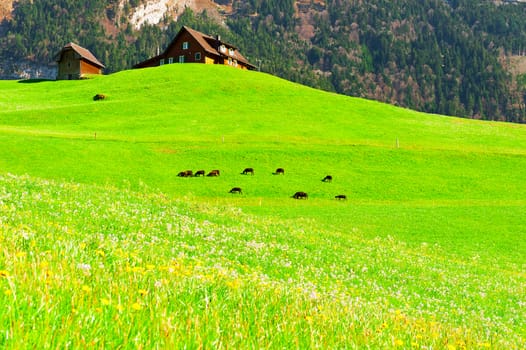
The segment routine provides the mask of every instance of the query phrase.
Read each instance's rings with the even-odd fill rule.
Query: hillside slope
[[[257,72],[246,72],[226,67],[185,64],[122,72],[83,81],[0,81],[0,180],[0,306],[1,347],[18,348],[27,346],[61,348],[69,346],[175,348],[186,346],[222,348],[278,347],[325,348],[522,348],[526,341],[524,276],[526,188],[522,184],[526,160],[526,126],[428,115],[372,101],[323,92]],[[176,175],[186,169],[220,169],[221,176],[181,178]],[[307,191],[308,200],[291,199],[294,191]],[[240,174],[245,167],[254,167],[254,176]],[[234,185],[243,188],[243,194],[229,194]],[[98,92],[108,97],[100,102],[91,99]],[[285,175],[272,175],[278,166],[285,168]],[[347,201],[334,200],[335,194],[347,194]],[[327,174],[334,176],[331,184],[320,181]]]
[[[285,81],[266,74],[234,70],[227,67],[191,65],[173,65],[158,68],[122,72],[85,81],[0,82],[3,97],[0,115],[3,150],[0,159],[1,170],[14,173],[92,183],[112,183],[137,189],[144,185],[175,195],[222,201],[231,187],[241,186],[246,194],[239,198],[239,205],[253,211],[279,210],[284,217],[312,216],[331,224],[352,226],[358,212],[348,211],[348,206],[335,206],[332,197],[343,192],[350,200],[382,206],[399,203],[410,213],[416,207],[444,207],[445,211],[458,209],[457,219],[462,221],[464,204],[483,206],[497,204],[495,215],[499,216],[507,206],[521,206],[526,193],[521,183],[526,151],[525,127],[492,122],[482,122],[424,114],[375,102],[328,93]],[[426,220],[421,222],[402,216],[403,224],[387,231],[421,241],[436,239],[437,229]],[[187,169],[221,169],[224,175],[216,179],[203,178],[181,179],[176,174]],[[296,191],[308,191],[317,212],[309,213],[308,207],[289,206],[288,198]],[[370,233],[377,236],[388,222],[368,212],[365,205],[363,223],[371,227]],[[452,246],[466,238],[454,236],[459,227],[449,226]],[[238,175],[246,166],[255,168],[257,177]],[[489,220],[502,220],[489,215],[481,226],[490,233],[493,226]],[[285,167],[287,177],[275,178],[271,173],[278,167]],[[91,97],[98,93],[107,94],[107,100],[94,102]],[[320,180],[329,173],[335,178],[332,184],[323,184]],[[471,253],[479,249],[475,241],[464,248]],[[421,231],[422,236],[411,236],[415,229]],[[436,210],[438,217],[446,214]]]

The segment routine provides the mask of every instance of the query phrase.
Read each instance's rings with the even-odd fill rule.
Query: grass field
[[[7,305],[0,314],[0,348],[30,348],[43,345],[50,348],[175,348],[367,348],[470,349],[474,348],[519,349],[526,347],[526,243],[524,170],[526,166],[526,126],[478,121],[422,114],[380,103],[325,93],[259,73],[187,64],[124,72],[83,81],[0,82],[0,282],[0,304]],[[180,178],[175,175],[186,169],[221,169],[221,177]],[[308,201],[289,198],[297,191],[307,191]],[[243,188],[241,196],[227,193],[234,185]],[[240,174],[245,167],[254,167],[254,176]],[[103,102],[91,100],[99,92],[108,96]],[[285,176],[272,175],[277,167],[285,168]],[[320,181],[328,173],[335,179],[330,184]],[[347,201],[334,200],[336,194],[347,194]]]

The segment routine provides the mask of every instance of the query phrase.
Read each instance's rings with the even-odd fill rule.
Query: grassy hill
[[[0,185],[1,227],[0,290],[10,311],[0,317],[0,329],[7,330],[0,343],[13,347],[41,342],[60,347],[71,339],[75,346],[168,346],[190,344],[212,347],[348,347],[521,348],[525,341],[524,273],[526,188],[522,184],[526,160],[526,126],[427,115],[375,102],[325,93],[259,73],[199,65],[173,65],[152,69],[128,71],[83,81],[0,82]],[[221,177],[180,178],[175,175],[186,169],[221,169]],[[310,199],[300,202],[289,197],[297,191],[308,191]],[[234,186],[243,187],[242,196],[227,193]],[[240,175],[245,167],[255,168],[255,176]],[[103,92],[108,99],[94,102],[92,96]],[[272,175],[277,167],[285,167],[285,176]],[[320,181],[327,173],[334,177],[332,184]],[[348,201],[334,200],[336,194],[347,194]]]

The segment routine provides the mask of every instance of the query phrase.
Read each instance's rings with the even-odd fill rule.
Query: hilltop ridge
[[[11,19],[3,22],[0,57],[5,57],[0,76],[46,77],[43,67],[53,62],[53,56],[66,42],[73,41],[90,50],[108,67],[108,73],[128,68],[154,55],[168,43],[183,24],[210,35],[220,35],[240,48],[251,62],[257,62],[263,71],[315,87],[348,95],[365,97],[428,112],[482,119],[522,122],[526,117],[526,95],[523,84],[517,84],[522,78],[509,75],[504,64],[507,57],[524,55],[526,5],[520,3],[497,5],[490,1],[481,2],[478,7],[465,0],[447,1],[437,0],[390,2],[379,0],[365,2],[275,1],[189,1],[186,9],[177,1],[160,0],[138,1],[97,0],[84,7],[79,3],[67,1],[58,5],[48,0],[19,0]],[[46,14],[51,8],[56,14]]]

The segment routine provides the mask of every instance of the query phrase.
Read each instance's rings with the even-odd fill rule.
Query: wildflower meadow
[[[0,301],[3,306],[0,315],[0,343],[3,348],[393,348],[478,348],[519,349],[524,344],[525,294],[525,276],[478,263],[476,259],[454,260],[438,246],[411,247],[391,237],[366,240],[358,233],[326,231],[311,221],[272,220],[245,214],[238,208],[226,206],[218,208],[204,204],[171,199],[161,193],[134,191],[43,180],[9,174],[0,177]]]
[[[0,337],[0,349],[500,349],[526,349],[526,248],[524,216],[526,209],[526,126],[424,114],[372,101],[315,90],[259,72],[237,70],[221,66],[172,64],[157,68],[126,71],[79,81],[0,81]],[[220,169],[220,177],[178,177],[179,172]],[[297,191],[308,193],[308,198],[299,200],[292,198]],[[107,99],[93,102],[93,95],[103,93]],[[253,168],[253,175],[242,175],[244,168]]]

